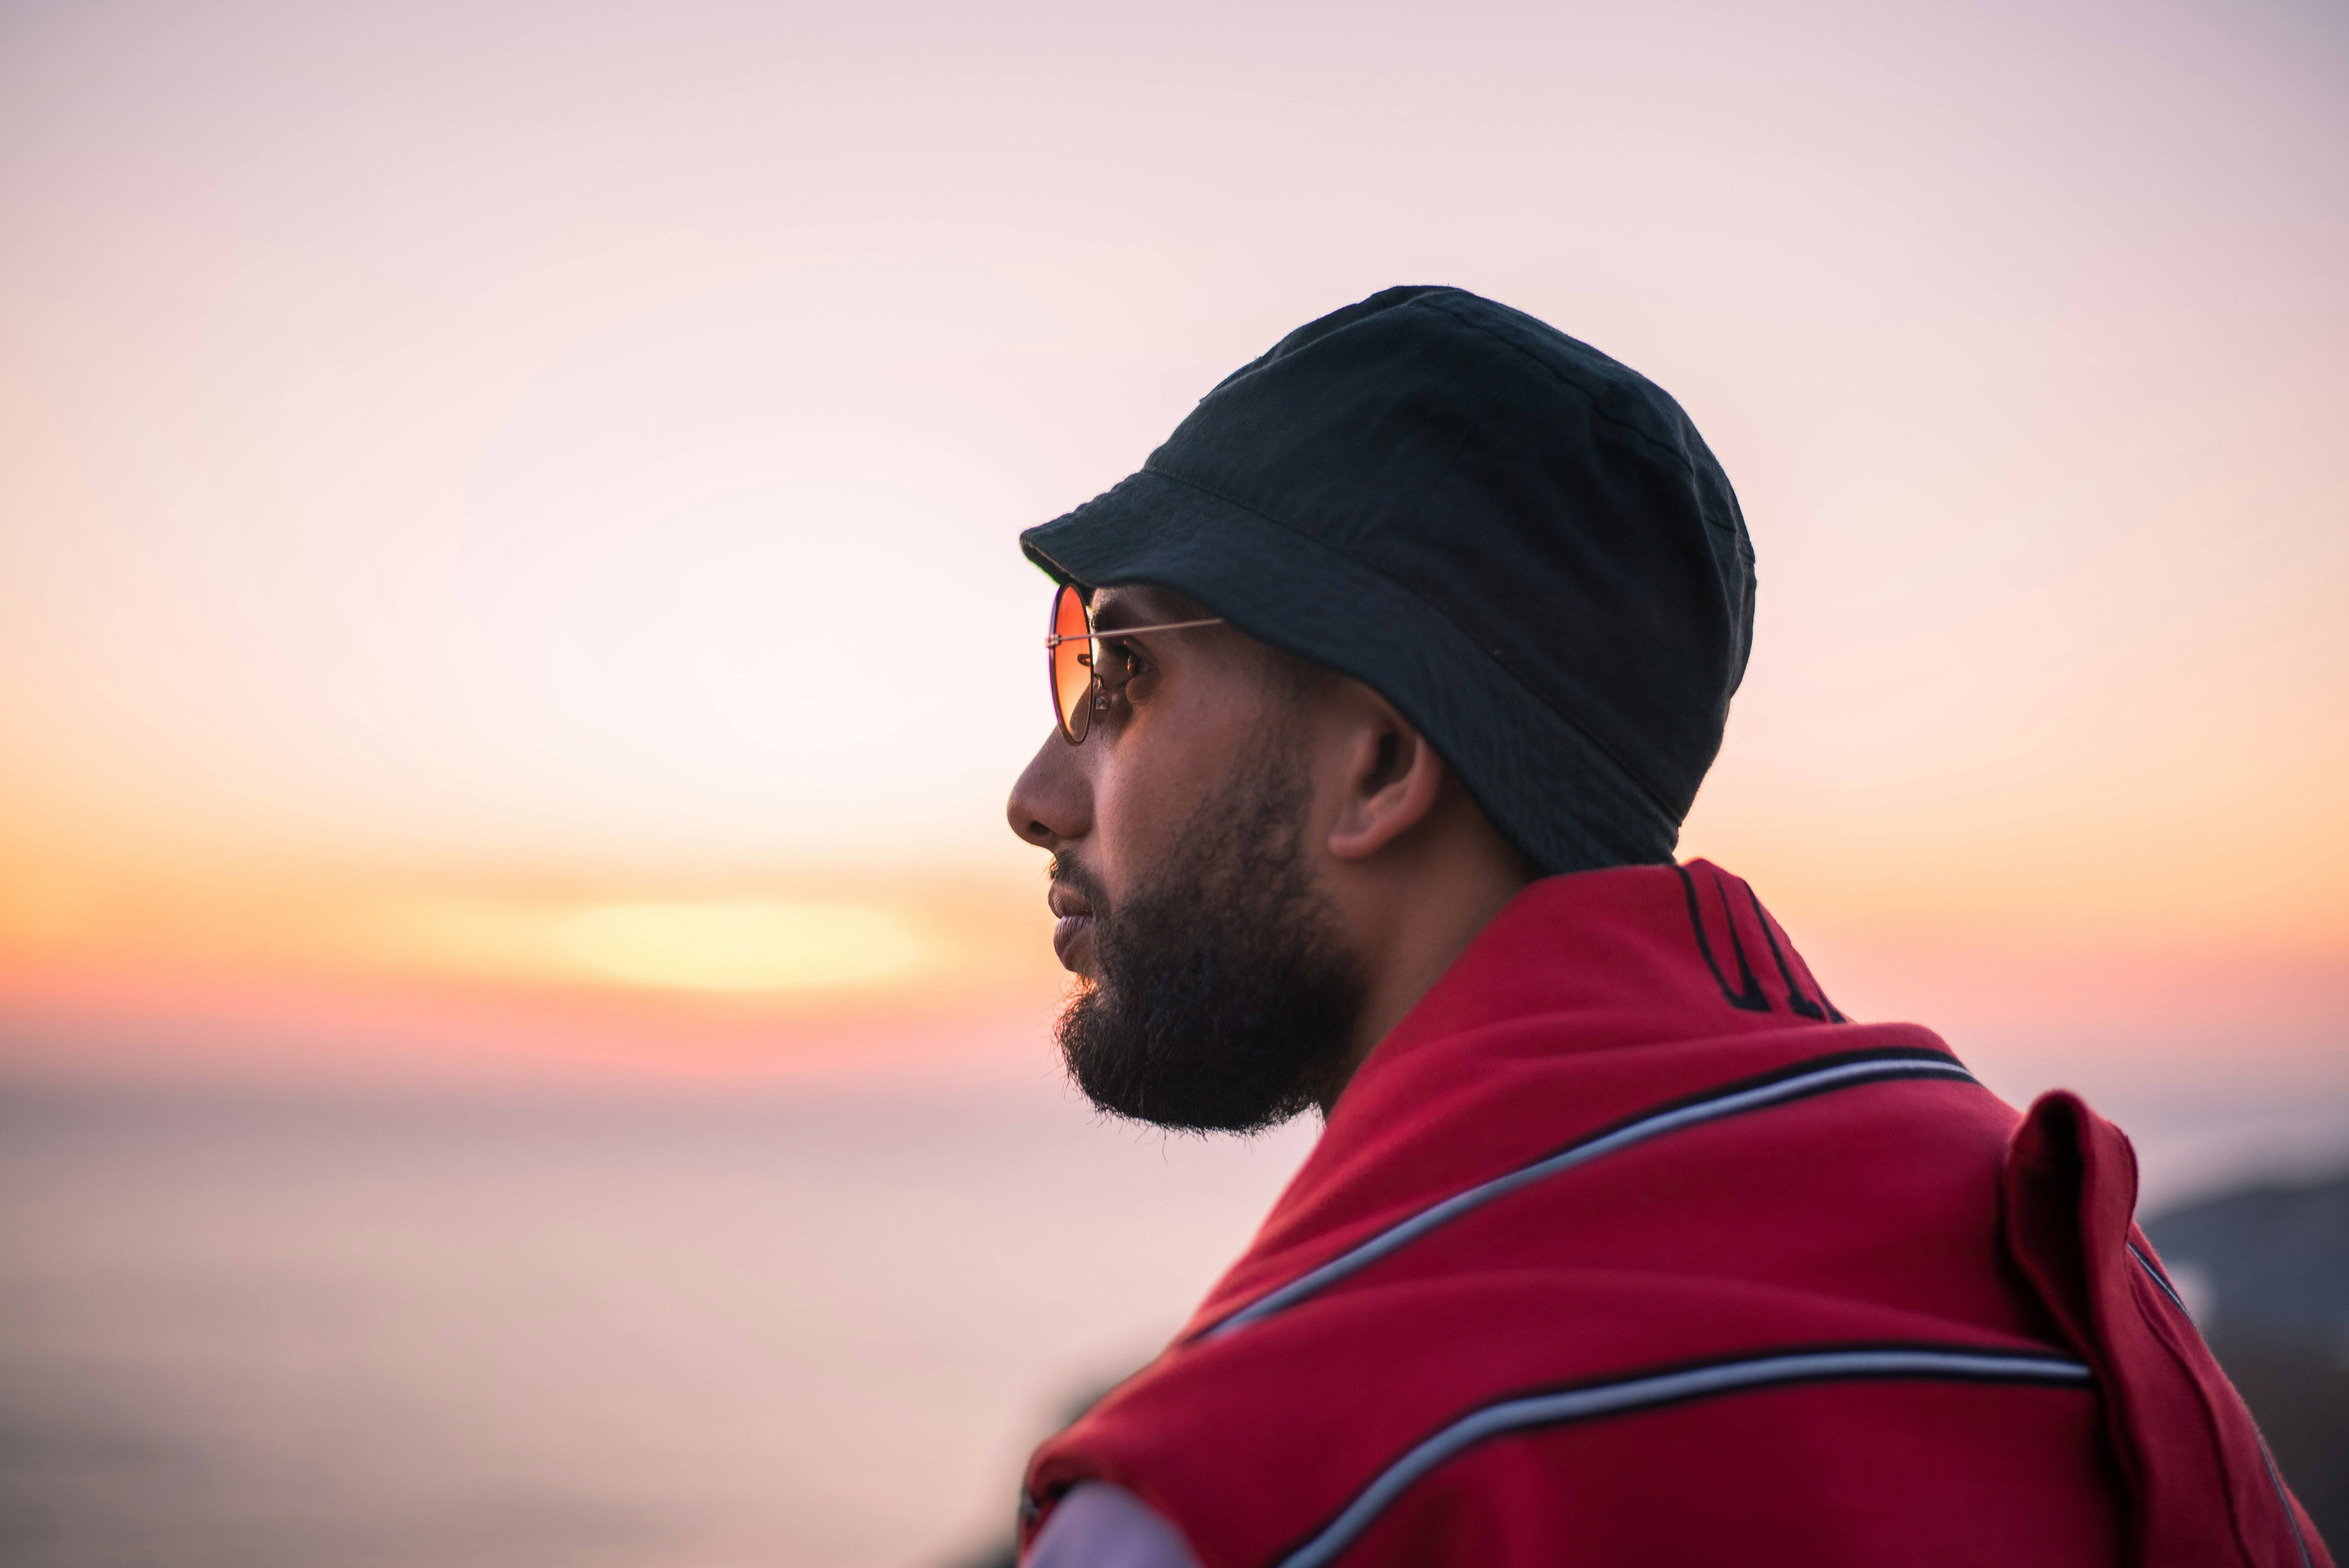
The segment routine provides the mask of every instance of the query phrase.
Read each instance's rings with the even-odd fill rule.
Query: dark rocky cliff
[[[2349,1174],[2328,1181],[2297,1185],[2262,1184],[2204,1199],[2144,1221],[2143,1227],[2178,1283],[2209,1345],[2257,1418],[2282,1470],[2335,1552],[2349,1542]]]

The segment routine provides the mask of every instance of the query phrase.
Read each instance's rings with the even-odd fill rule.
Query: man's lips
[[[1052,938],[1055,953],[1062,965],[1072,972],[1082,973],[1083,946],[1088,944],[1093,925],[1093,913],[1088,901],[1064,885],[1055,883],[1047,901],[1057,918]]]

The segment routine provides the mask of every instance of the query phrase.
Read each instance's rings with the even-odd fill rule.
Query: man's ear
[[[1370,857],[1424,820],[1436,804],[1445,775],[1444,765],[1426,740],[1383,699],[1364,686],[1356,689],[1362,705],[1361,720],[1348,744],[1344,797],[1329,832],[1328,850],[1339,859],[1356,860]]]

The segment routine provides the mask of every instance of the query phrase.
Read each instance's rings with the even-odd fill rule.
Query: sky
[[[2349,20],[2318,5],[1242,5],[98,4],[0,9],[0,1070],[160,1076],[357,1070],[574,1078],[1037,1069],[1054,995],[1039,861],[1003,828],[1003,794],[1049,725],[1037,646],[1047,592],[1014,539],[1129,473],[1214,381],[1308,319],[1394,283],[1451,282],[1525,308],[1652,377],[1685,406],[1736,484],[1760,558],[1757,640],[1723,751],[1683,842],[1752,879],[1850,1012],[1930,1021],[2023,1088],[2065,1075],[2349,1095]]]

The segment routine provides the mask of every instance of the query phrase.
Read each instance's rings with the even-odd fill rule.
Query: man
[[[1056,948],[1081,982],[1059,1033],[1074,1079],[1105,1110],[1173,1128],[1255,1130],[1318,1106],[1327,1130],[1257,1236],[1170,1348],[1035,1456],[1022,1508],[1030,1568],[1589,1563],[2330,1563],[2132,1221],[2134,1163],[2119,1133],[2064,1094],[2017,1118],[1921,1027],[1847,1023],[1751,887],[1707,862],[1673,863],[1678,826],[1717,749],[1753,626],[1754,557],[1732,489],[1680,407],[1636,374],[1533,319],[1457,289],[1395,288],[1305,326],[1213,390],[1137,475],[1022,541],[1059,584],[1050,645],[1057,728],[1012,791],[1011,827],[1052,855]]]

